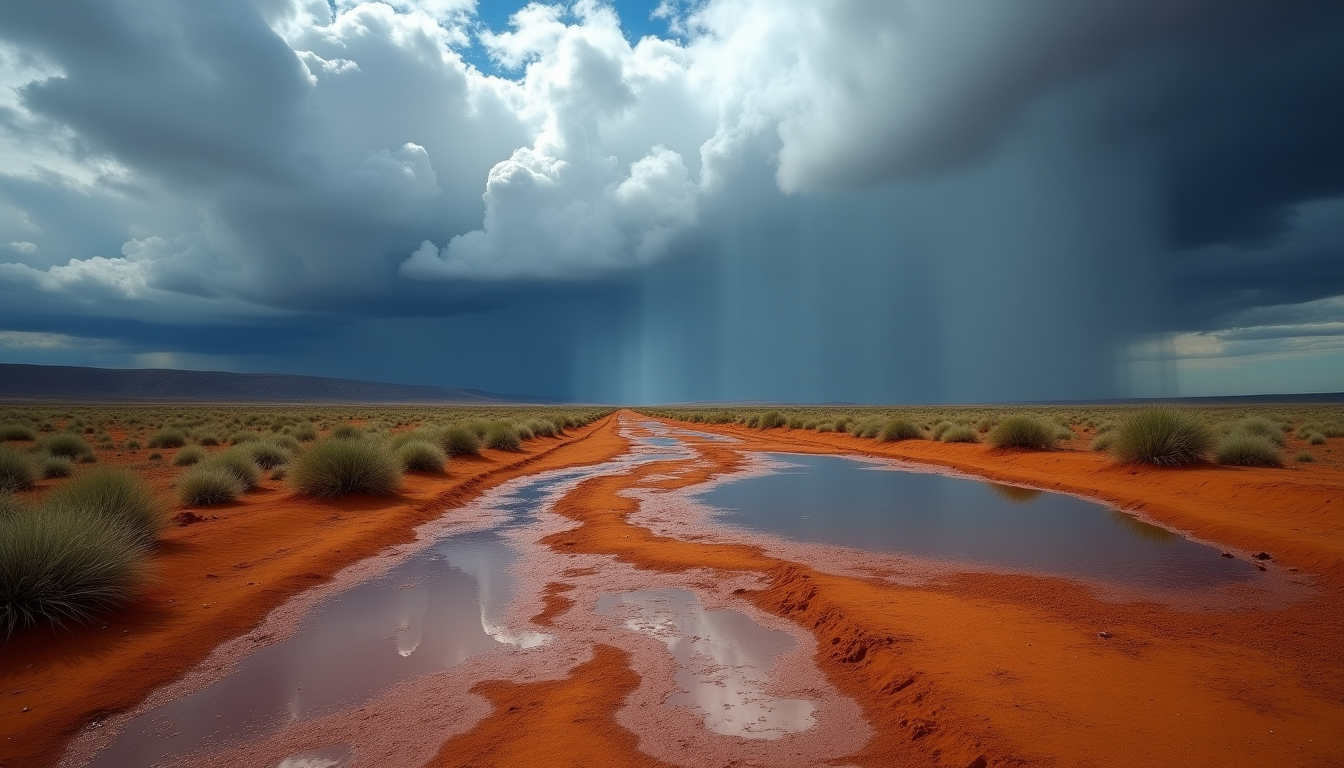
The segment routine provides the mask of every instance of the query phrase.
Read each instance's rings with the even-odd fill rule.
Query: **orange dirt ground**
[[[742,444],[696,443],[704,465],[669,479],[667,463],[644,465],[628,475],[592,478],[559,501],[556,510],[581,524],[546,542],[559,550],[609,554],[644,568],[673,572],[704,567],[766,574],[766,588],[741,595],[759,608],[798,622],[816,635],[818,664],[840,691],[857,700],[878,735],[857,755],[837,756],[836,765],[1045,766],[1319,766],[1344,764],[1344,488],[1344,472],[1336,466],[1255,469],[1135,470],[1088,451],[1002,452],[980,445],[909,441],[887,445],[838,434],[694,426],[736,436]],[[1107,602],[1068,580],[964,572],[916,586],[830,574],[770,556],[757,546],[684,541],[658,536],[628,521],[638,502],[619,493],[633,487],[682,488],[741,465],[744,450],[873,454],[946,466],[990,479],[1085,494],[1237,551],[1273,553],[1273,565],[1315,580],[1310,596],[1273,608],[1193,612],[1156,604]],[[480,465],[459,461],[446,479],[413,477],[400,499],[322,504],[295,499],[272,485],[213,520],[172,531],[159,559],[161,582],[138,607],[108,618],[107,626],[56,635],[31,633],[10,643],[0,661],[6,704],[0,711],[0,766],[51,764],[72,732],[101,713],[126,707],[205,656],[215,644],[246,631],[283,600],[355,560],[411,537],[411,528],[487,486],[537,469],[603,460],[625,449],[613,417],[589,427],[575,444],[534,440],[525,457],[491,453]],[[493,715],[442,746],[435,766],[658,765],[614,719],[638,678],[622,651],[599,645],[592,659],[563,680],[527,684],[493,681],[477,687],[495,706]],[[542,623],[570,609],[564,583],[547,584]]]

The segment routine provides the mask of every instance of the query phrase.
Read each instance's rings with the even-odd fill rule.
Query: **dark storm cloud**
[[[470,37],[478,25],[458,8],[318,2],[14,2],[0,3],[0,40],[33,74],[0,103],[0,208],[0,329],[121,340],[130,348],[221,356],[271,355],[307,372],[336,373],[354,357],[380,360],[380,376],[601,399],[961,400],[1098,397],[1115,394],[1117,354],[1138,334],[1334,321],[1344,279],[1344,4],[1331,0],[1023,0],[996,2],[713,0],[676,19],[683,41],[632,43],[605,7],[535,8],[503,34]],[[514,83],[483,77],[454,53],[472,44],[504,61],[531,62]],[[424,344],[444,344],[473,356],[470,368]]]

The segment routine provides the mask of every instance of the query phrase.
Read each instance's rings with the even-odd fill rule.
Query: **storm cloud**
[[[1316,366],[1344,352],[1344,6],[1330,0],[1266,3],[1249,0],[780,1],[528,4],[492,29],[472,2],[88,2],[59,4],[15,0],[0,10],[0,357],[37,363],[158,364],[328,374],[615,401],[754,399],[869,402],[1094,398],[1128,394],[1129,364],[1283,354]],[[1280,389],[1321,385],[1292,380],[1292,365],[1281,364]]]

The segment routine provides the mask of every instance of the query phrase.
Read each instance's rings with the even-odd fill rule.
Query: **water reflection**
[[[1041,495],[1043,491],[1032,488],[996,483],[986,483],[993,491],[1005,499],[1017,503],[1023,503],[1032,501]]]
[[[667,705],[691,707],[702,716],[705,727],[713,733],[753,739],[774,739],[813,727],[814,704],[808,700],[778,698],[764,692],[769,680],[767,673],[779,656],[792,650],[796,642],[787,633],[761,626],[741,612],[733,610],[706,610],[690,590],[662,589],[603,596],[598,603],[598,613],[610,614],[620,605],[635,613],[626,623],[627,628],[656,637],[664,643],[679,666],[674,679],[681,690],[668,697]]]
[[[276,765],[275,768],[344,768],[352,763],[354,752],[348,745],[333,745],[333,746],[289,756]]]
[[[436,672],[505,644],[528,648],[545,643],[549,636],[539,632],[509,628],[501,618],[517,587],[509,568],[519,556],[503,534],[507,528],[532,522],[542,501],[556,487],[583,472],[552,473],[508,486],[492,496],[493,505],[508,516],[495,528],[446,537],[405,560],[380,577],[359,583],[312,608],[293,637],[250,653],[226,678],[138,717],[90,765],[97,766],[144,765],[206,745],[219,745],[244,736],[273,731],[286,722],[313,717],[342,707],[362,704],[399,681]],[[348,756],[308,753],[293,757],[286,767],[343,765]]]
[[[1080,498],[929,473],[905,471],[893,465],[840,457],[768,454],[773,471],[729,481],[698,495],[703,502],[722,511],[722,522],[797,540],[879,551],[896,552],[965,563],[1076,576],[1150,589],[1193,588],[1257,578],[1258,571],[1247,561],[1220,557],[1220,551],[1101,505]]]

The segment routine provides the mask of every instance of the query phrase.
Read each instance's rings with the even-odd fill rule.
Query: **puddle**
[[[779,657],[794,649],[796,642],[788,633],[761,626],[745,614],[732,609],[706,610],[691,591],[680,589],[658,589],[603,596],[597,603],[597,613],[607,615],[620,611],[632,614],[626,621],[626,628],[653,636],[665,644],[678,666],[674,679],[680,690],[664,700],[666,706],[687,707],[699,713],[707,730],[722,735],[771,740],[814,727],[814,704],[808,700],[777,698],[765,692],[769,682],[768,673]]]
[[[206,746],[215,746],[273,731],[287,723],[362,704],[400,681],[437,672],[504,645],[528,649],[544,644],[550,636],[534,631],[511,631],[499,618],[516,591],[510,568],[519,556],[505,538],[505,530],[534,521],[538,509],[558,487],[594,469],[545,474],[514,487],[496,506],[508,516],[494,528],[444,536],[376,578],[359,583],[319,603],[304,617],[295,635],[250,653],[229,675],[196,692],[170,702],[135,719],[88,765],[113,767],[145,765]],[[348,757],[315,754],[295,756],[285,767],[343,765]]]
[[[765,453],[773,471],[721,483],[696,496],[698,500],[721,511],[720,522],[805,542],[911,555],[1007,569],[1064,575],[1147,589],[1182,589],[1253,580],[1259,572],[1247,561],[1220,557],[1220,551],[1100,504],[1071,496],[936,474],[903,470],[886,464],[841,457]]]
[[[352,763],[354,752],[348,745],[333,745],[333,746],[289,756],[277,764],[274,768],[344,768]]]

